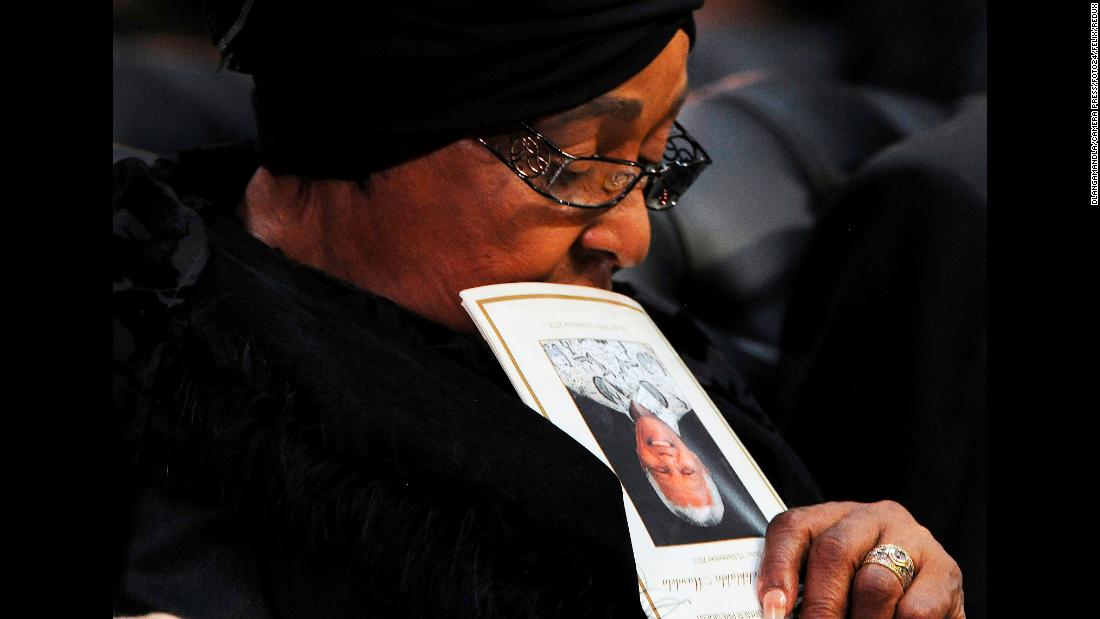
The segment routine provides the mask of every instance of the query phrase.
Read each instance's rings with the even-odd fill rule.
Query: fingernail
[[[784,619],[786,612],[787,598],[784,592],[780,589],[771,589],[763,596],[763,603],[764,619]]]

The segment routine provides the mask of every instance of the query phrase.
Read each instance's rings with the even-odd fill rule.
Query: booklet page
[[[587,448],[619,477],[638,571],[641,603],[648,617],[659,618],[736,619],[763,616],[756,595],[756,580],[766,524],[786,508],[702,388],[642,308],[629,297],[587,287],[532,283],[489,286],[462,291],[463,303],[499,360],[520,396],[530,407]]]

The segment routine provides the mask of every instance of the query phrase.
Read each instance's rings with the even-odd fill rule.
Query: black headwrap
[[[695,38],[691,13],[703,0],[605,0],[509,1],[433,0],[378,4],[343,0],[284,1],[274,0],[207,0],[207,13],[214,36],[230,68],[252,74],[256,85],[254,97],[261,161],[274,172],[333,178],[359,178],[478,131],[567,109],[610,91],[640,71],[659,54],[679,28]]]

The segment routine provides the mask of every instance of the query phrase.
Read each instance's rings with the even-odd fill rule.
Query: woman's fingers
[[[898,578],[888,569],[879,565],[864,565],[858,570],[852,584],[851,605],[851,617],[863,619],[894,619],[897,605],[903,594],[902,586]]]
[[[776,517],[768,528],[759,584],[765,619],[784,618],[792,609],[799,582],[799,570],[804,567],[804,591],[800,616],[804,619],[919,619],[932,618],[963,619],[961,576],[957,565],[925,527],[920,526],[902,506],[890,501],[871,504],[833,503],[795,509]],[[862,563],[867,553],[877,546],[886,543],[897,545],[911,554],[917,574],[908,590],[904,590],[900,579],[886,566]]]
[[[887,618],[892,616],[893,610],[902,593],[900,584],[890,571],[884,569],[894,582],[878,580],[873,572],[865,581],[855,579],[866,554],[879,543],[891,520],[900,517],[890,504],[878,503],[867,505],[861,505],[851,510],[841,519],[813,539],[806,562],[804,597],[800,616],[806,619],[843,619],[848,616],[849,599],[865,604],[862,616],[853,612],[852,617],[883,617],[883,608],[888,608]],[[898,506],[903,518],[916,525],[905,511]],[[898,539],[899,544],[912,541],[908,539]],[[864,586],[875,587],[863,591]]]
[[[923,552],[922,561],[918,566],[917,573],[911,585],[898,602],[895,617],[899,619],[923,619],[931,617],[938,619],[965,619],[963,601],[962,574],[957,564],[925,529],[929,544]],[[889,571],[883,568],[879,571]]]
[[[860,505],[856,503],[826,503],[812,506],[792,509],[778,515],[770,522],[766,533],[764,551],[761,562],[758,590],[764,606],[764,619],[782,619],[792,610],[797,594],[800,569],[814,539]]]

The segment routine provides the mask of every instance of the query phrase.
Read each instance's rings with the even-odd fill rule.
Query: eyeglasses
[[[638,184],[642,182],[646,207],[652,210],[665,210],[671,208],[707,165],[711,163],[710,157],[679,123],[675,123],[666,145],[662,162],[658,164],[597,156],[577,157],[565,152],[536,130],[521,122],[520,129],[511,133],[479,140],[531,188],[560,204],[580,208],[604,208],[613,206],[625,198]]]

